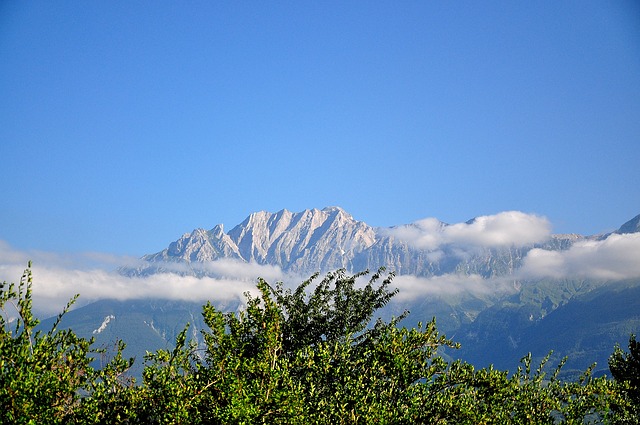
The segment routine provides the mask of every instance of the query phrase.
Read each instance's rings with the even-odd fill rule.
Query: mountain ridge
[[[623,224],[615,233],[622,234],[640,232],[640,214],[638,214],[638,215]]]
[[[523,259],[531,249],[538,248],[554,251],[566,250],[579,241],[604,238],[609,235],[550,234],[542,241],[489,245],[462,244],[446,240],[440,241],[442,235],[460,227],[432,219],[422,229],[418,222],[390,227],[373,227],[356,219],[342,208],[335,206],[321,209],[307,209],[297,213],[284,209],[274,213],[263,211],[254,212],[227,233],[221,223],[208,230],[197,228],[183,235],[160,252],[143,256],[141,263],[135,267],[122,267],[119,272],[128,275],[148,275],[164,270],[167,263],[197,264],[223,259],[232,259],[247,263],[277,266],[286,272],[306,273],[327,271],[344,268],[351,272],[384,267],[397,273],[428,277],[450,273],[477,274],[483,277],[493,277],[513,274],[522,264]],[[640,214],[620,227],[615,233],[627,233],[640,230]],[[477,216],[463,224],[468,227],[479,225]],[[409,239],[419,236],[418,243]]]
[[[227,233],[221,223],[208,230],[200,228],[184,234],[162,251],[144,256],[139,265],[120,268],[124,275],[147,276],[164,272],[226,279],[216,267],[206,267],[209,262],[224,260],[281,267],[281,271],[294,272],[290,277],[342,268],[355,272],[384,266],[398,276],[394,280],[401,292],[379,313],[385,317],[397,316],[407,310],[412,312],[403,324],[410,326],[436,318],[439,330],[463,345],[461,351],[445,353],[483,366],[490,362],[500,369],[514,370],[528,350],[539,360],[554,348],[553,362],[569,355],[568,370],[584,370],[597,360],[599,373],[606,373],[606,360],[616,343],[625,344],[629,332],[639,333],[640,277],[619,281],[608,279],[589,279],[580,275],[564,277],[526,277],[521,274],[526,257],[532,255],[561,262],[565,253],[570,260],[579,250],[590,249],[609,238],[619,239],[639,229],[640,215],[629,220],[612,233],[586,236],[577,234],[547,234],[545,221],[515,213],[478,218],[452,225],[433,219],[387,228],[375,228],[355,219],[340,207],[329,207],[293,212],[284,209],[274,213],[262,211],[251,214]],[[119,337],[132,344],[128,353],[143,358],[145,349],[170,345],[185,321],[192,323],[192,339],[202,344],[198,331],[204,326],[199,315],[200,302],[175,304],[165,301],[146,299],[89,305],[69,313],[67,325],[82,330],[90,338],[97,329],[105,328],[96,336],[102,345]],[[507,220],[507,228],[528,237],[517,239],[500,233],[484,239],[478,236],[478,227],[483,226],[496,233],[496,221]],[[237,311],[242,305],[219,301],[215,306],[223,311]],[[543,236],[528,227],[541,227]],[[597,254],[588,260],[597,261]]]

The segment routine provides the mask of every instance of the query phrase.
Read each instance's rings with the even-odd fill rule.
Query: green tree
[[[609,359],[609,367],[613,377],[621,385],[621,393],[624,399],[614,408],[615,414],[613,423],[620,424],[640,424],[640,343],[636,340],[636,336],[632,334],[629,339],[628,352],[625,352],[620,346],[616,346],[613,353]]]
[[[91,341],[79,337],[70,330],[57,330],[60,321],[77,297],[71,300],[48,332],[34,331],[39,322],[32,314],[32,272],[30,262],[18,284],[3,282],[0,287],[0,307],[4,313],[0,315],[0,422],[17,424],[28,423],[63,423],[72,416],[80,400],[79,390],[85,386],[87,377],[92,375],[91,360],[89,356]]]
[[[119,418],[118,403],[122,404],[123,394],[128,394],[132,383],[124,374],[134,361],[122,359],[123,342],[119,342],[117,351],[113,359],[100,370],[95,370],[91,365],[95,357],[101,355],[101,350],[91,348],[94,340],[79,337],[71,330],[62,330],[58,328],[63,317],[77,299],[78,295],[72,298],[47,332],[35,329],[40,322],[32,313],[32,292],[33,276],[30,261],[18,284],[3,282],[0,286],[0,382],[0,423],[17,424],[117,423],[103,418]]]
[[[247,304],[245,309],[237,314],[219,312],[208,302],[203,308],[204,319],[210,330],[204,333],[206,348],[205,361],[197,364],[194,371],[200,377],[200,388],[208,389],[201,399],[201,409],[207,422],[214,423],[290,423],[301,409],[300,385],[294,382],[290,373],[294,359],[285,353],[283,343],[284,337],[282,332],[284,325],[282,310],[271,297],[271,289],[264,280],[259,280],[257,286],[261,296],[255,298],[247,294]]]
[[[209,389],[202,409],[211,423],[277,423],[348,424],[367,423],[446,424],[511,423],[552,424],[561,422],[574,424],[603,419],[613,395],[613,386],[605,378],[593,379],[588,370],[580,382],[562,383],[557,377],[562,365],[549,377],[545,371],[546,361],[532,372],[530,355],[523,359],[523,366],[513,375],[491,368],[476,370],[470,365],[460,361],[448,363],[439,355],[438,350],[444,347],[455,348],[456,344],[437,332],[435,321],[410,329],[398,326],[400,318],[372,322],[374,312],[388,302],[397,291],[389,289],[394,274],[387,275],[380,284],[381,271],[373,275],[365,286],[359,287],[357,282],[365,273],[351,276],[341,270],[329,274],[311,289],[315,275],[294,290],[285,290],[281,284],[272,287],[263,280],[258,281],[259,298],[248,296],[247,309],[239,314],[218,312],[210,303],[204,309],[205,322],[212,330],[206,333],[206,359],[196,370],[204,378],[200,385]]]
[[[18,285],[3,283],[0,289],[0,306],[4,313],[0,318],[0,423],[151,424],[362,424],[367,423],[420,424],[580,424],[607,419],[607,413],[613,404],[618,423],[630,423],[634,411],[626,410],[637,389],[637,346],[633,337],[629,355],[617,349],[611,362],[621,384],[602,378],[593,378],[589,369],[579,382],[563,382],[557,379],[562,364],[549,376],[545,361],[533,371],[529,354],[514,374],[489,368],[477,369],[462,361],[447,362],[440,354],[441,348],[454,348],[458,345],[437,332],[435,320],[412,328],[400,327],[400,321],[407,313],[388,321],[374,320],[374,314],[398,292],[390,288],[393,276],[380,270],[361,285],[366,273],[348,275],[343,269],[328,274],[316,284],[317,274],[293,290],[258,279],[256,297],[246,293],[246,307],[238,313],[223,313],[207,302],[202,311],[208,330],[204,331],[205,347],[201,349],[187,339],[188,326],[178,335],[174,349],[147,353],[142,384],[137,385],[125,375],[133,360],[121,357],[124,344],[120,341],[116,355],[99,371],[91,368],[93,342],[56,328],[74,297],[48,333],[34,332],[37,321],[31,313],[31,271],[28,267]]]

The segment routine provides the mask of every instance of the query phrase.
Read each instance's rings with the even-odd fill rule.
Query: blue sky
[[[453,224],[477,216],[515,210],[547,216],[555,232],[597,233],[613,229],[640,212],[640,7],[634,2],[571,1],[439,2],[74,2],[15,2],[0,3],[0,240],[17,249],[65,252],[95,251],[137,256],[161,250],[183,233],[224,223],[227,231],[254,211],[300,210],[338,205],[372,226],[390,226],[433,217]]]

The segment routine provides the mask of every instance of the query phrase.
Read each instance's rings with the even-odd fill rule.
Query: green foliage
[[[640,343],[636,340],[636,336],[633,333],[630,337],[628,346],[629,352],[624,352],[621,347],[616,346],[614,351],[609,360],[609,368],[615,380],[622,386],[621,393],[623,397],[622,401],[614,407],[615,414],[613,423],[620,424],[640,424]]]
[[[121,340],[117,344],[115,356],[102,368],[93,372],[85,384],[82,392],[83,396],[80,403],[73,416],[71,423],[82,424],[99,424],[110,423],[115,424],[125,422],[128,418],[135,417],[139,402],[138,392],[134,385],[134,380],[128,377],[127,373],[133,363],[133,359],[126,359],[121,356],[125,346]]]
[[[363,275],[348,276],[342,271],[328,274],[311,292],[309,288],[314,277],[293,291],[259,281],[260,298],[248,297],[247,309],[239,314],[221,313],[209,304],[204,309],[205,322],[212,330],[206,334],[207,356],[199,371],[207,378],[203,381],[212,391],[206,410],[210,421],[216,423],[442,423],[470,424],[485,423],[579,423],[603,417],[614,394],[612,383],[604,378],[594,380],[588,371],[580,382],[565,383],[556,379],[561,367],[549,378],[544,370],[545,362],[532,373],[530,355],[523,359],[523,366],[513,375],[490,368],[477,370],[463,362],[448,363],[437,354],[440,347],[457,347],[454,343],[437,332],[435,321],[409,329],[398,326],[399,320],[371,322],[375,311],[386,303],[396,292],[389,290],[392,274],[378,284],[382,272],[374,274],[364,287],[358,288],[355,281]]]
[[[372,320],[374,312],[384,306],[397,292],[388,290],[393,274],[389,275],[380,285],[375,287],[383,271],[381,269],[369,279],[368,283],[362,288],[356,288],[357,279],[367,275],[366,271],[349,277],[343,269],[329,274],[316,285],[312,293],[308,296],[306,292],[318,275],[316,274],[293,290],[284,290],[280,282],[274,289],[262,281],[282,310],[285,317],[283,330],[284,344],[286,352],[295,351],[307,346],[313,346],[323,341],[327,342],[340,341],[349,336],[362,341],[371,337],[370,333],[361,334]]]
[[[0,286],[0,386],[0,423],[24,424],[97,423],[111,422],[100,420],[105,414],[117,413],[115,399],[119,404],[127,388],[122,384],[127,380],[124,376],[133,360],[124,360],[121,355],[124,344],[120,341],[115,357],[98,372],[89,365],[101,351],[92,348],[93,339],[88,340],[77,336],[72,330],[58,330],[61,321],[78,297],[73,297],[60,314],[48,332],[35,331],[39,321],[32,313],[32,273],[30,262],[18,284],[3,282]]]
[[[0,307],[3,313],[0,318],[0,423],[62,423],[71,416],[79,402],[78,390],[83,387],[87,377],[93,373],[89,365],[91,360],[88,355],[91,342],[78,337],[71,331],[57,331],[57,327],[64,313],[69,309],[75,298],[70,301],[53,326],[47,333],[33,332],[39,321],[32,315],[32,274],[29,264],[18,284],[3,282],[0,288]]]
[[[533,371],[531,355],[524,357],[520,368],[513,374],[491,368],[476,369],[463,361],[447,362],[439,354],[439,349],[459,346],[438,332],[435,320],[410,328],[399,326],[406,313],[387,322],[373,317],[398,291],[390,289],[393,275],[380,270],[361,285],[366,273],[348,275],[343,269],[328,274],[316,284],[317,274],[293,290],[258,279],[256,297],[246,293],[246,309],[236,313],[224,313],[208,303],[203,308],[203,318],[209,329],[203,331],[204,347],[198,347],[187,339],[188,325],[177,336],[175,348],[147,354],[142,382],[137,385],[126,375],[134,360],[122,358],[123,342],[118,343],[115,356],[100,370],[91,369],[92,341],[79,338],[71,331],[56,329],[72,300],[47,334],[33,333],[38,321],[31,314],[31,272],[28,268],[18,285],[2,283],[0,301],[4,314],[0,318],[0,409],[0,423],[153,424],[359,424],[380,423],[407,424],[580,424],[607,419],[608,410],[629,406],[637,387],[637,343],[628,355],[617,349],[612,358],[612,372],[622,384],[603,378],[593,378],[589,369],[578,382],[565,382],[558,379],[562,364],[549,376],[546,359]],[[10,307],[15,305],[16,319],[11,321]]]
[[[203,401],[206,407],[208,421],[216,423],[268,423],[287,422],[300,408],[301,401],[299,387],[294,381],[291,373],[294,359],[284,351],[283,340],[284,317],[281,309],[272,298],[270,288],[265,281],[259,280],[257,285],[261,295],[256,299],[247,294],[247,305],[245,310],[237,314],[219,312],[209,303],[203,307],[204,320],[211,330],[204,333],[206,348],[205,362],[199,363],[197,372],[203,379],[202,386],[210,389]]]

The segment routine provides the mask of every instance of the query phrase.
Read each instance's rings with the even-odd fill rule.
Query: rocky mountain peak
[[[623,224],[615,233],[623,234],[627,233],[631,233],[640,232],[640,214]]]
[[[475,274],[486,277],[509,274],[519,267],[527,252],[534,247],[552,250],[566,250],[576,242],[590,237],[575,234],[553,235],[547,240],[534,245],[502,247],[477,247],[470,249],[449,244],[437,244],[438,237],[449,225],[434,218],[428,218],[409,224],[387,228],[373,228],[363,222],[356,220],[342,208],[335,206],[321,209],[309,209],[299,212],[293,212],[283,209],[275,213],[264,211],[252,213],[242,222],[226,233],[221,223],[209,231],[199,228],[185,234],[163,251],[143,257],[149,265],[132,273],[151,273],[162,268],[162,262],[205,262],[225,258],[278,266],[287,271],[307,273],[345,268],[350,271],[373,270],[383,265],[399,274],[410,274],[418,276],[430,276],[451,273]],[[620,227],[617,233],[640,232],[640,214]],[[467,224],[472,224],[478,219],[470,219]],[[432,244],[429,238],[435,238]]]
[[[276,213],[263,212],[252,214],[249,218],[229,232],[229,236],[236,244],[242,257],[247,261],[254,261],[260,264],[276,264],[284,268],[296,270],[307,268],[318,269],[344,267],[350,259],[343,260],[341,252],[358,251],[372,244],[375,240],[375,234],[372,229],[356,220],[339,207],[329,207],[322,209],[308,209],[296,214],[284,209]],[[338,252],[337,256],[331,253],[333,251]]]
[[[209,231],[209,232],[212,237],[220,238],[221,237],[225,234],[224,230],[224,226],[223,224],[219,224],[215,226]]]

